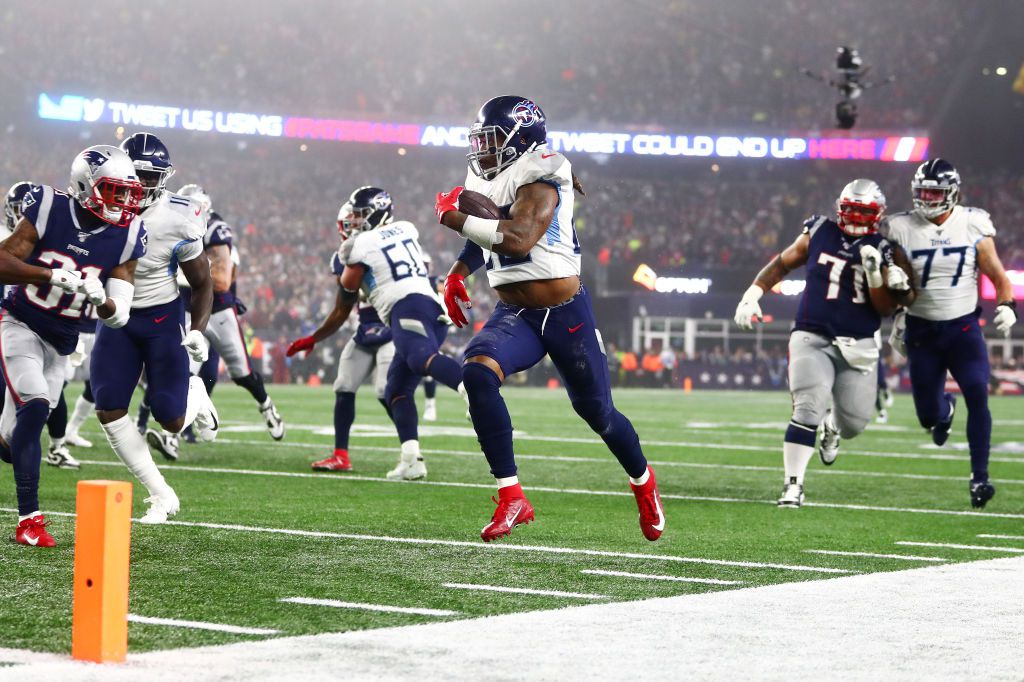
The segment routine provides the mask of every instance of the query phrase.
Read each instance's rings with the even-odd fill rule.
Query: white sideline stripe
[[[815,475],[831,475],[861,477],[946,481],[963,483],[965,476],[937,475],[868,471],[854,471],[838,469],[824,469],[815,472]],[[671,467],[720,470],[753,471],[778,474],[779,466],[740,465],[673,461],[647,459],[650,464],[657,467]],[[528,454],[516,454],[516,460],[554,461],[572,463],[580,462],[619,465],[613,457],[598,457]],[[422,449],[423,455],[447,455],[479,459],[483,454],[478,451],[472,451],[441,449]],[[225,439],[216,441],[242,445],[264,445],[268,447],[279,447],[281,443],[264,443],[260,441],[241,441]],[[361,446],[359,450],[366,451],[399,453],[399,448],[376,446]],[[1024,479],[999,479],[1002,484],[1024,485]],[[302,443],[288,443],[286,445],[315,448],[324,444]]]
[[[580,573],[591,575],[631,578],[644,580],[667,581],[719,585],[739,585],[744,583],[741,581],[735,581],[704,578],[697,578],[676,576],[649,574],[644,574],[628,572],[593,569],[584,569]]]
[[[423,608],[407,607],[347,602],[335,600],[298,597],[280,598],[278,602],[308,605],[382,612],[444,617],[461,615],[457,611]]]
[[[608,595],[588,593],[564,592],[566,591],[532,589],[528,588],[517,588],[489,585],[453,583],[444,583],[442,586],[447,588],[480,591],[487,591],[518,594],[572,598],[590,600],[594,600],[611,599]]]
[[[944,562],[948,559],[940,557],[930,557],[910,555],[844,551],[831,550],[809,549],[805,549],[804,552],[813,554],[873,558],[901,559],[912,561],[937,562]]]
[[[993,539],[1023,540],[1024,540],[1024,535],[1015,535],[993,534],[979,534],[976,536],[980,538]]]
[[[173,464],[157,465],[160,470],[190,472],[320,479],[321,480],[370,482],[403,485],[418,485],[493,490],[495,485],[460,482],[424,480],[412,481],[391,480],[379,477],[344,474],[335,476],[331,474],[206,467]],[[1024,514],[1019,514],[933,509],[905,508],[852,504],[813,502],[805,502],[802,506],[854,510],[905,513],[914,513],[992,518],[1024,519]],[[731,503],[741,503],[777,505],[777,500],[759,500],[755,499],[669,494],[661,494],[661,499]],[[529,491],[563,494],[633,497],[632,492],[595,490],[530,486]],[[123,467],[121,462],[90,460],[80,460],[83,464]]]
[[[659,441],[643,440],[642,445],[682,447],[698,449],[713,449],[756,452],[776,454],[781,453],[781,446],[760,446],[741,444],[688,442],[682,441]],[[902,453],[848,450],[843,450],[841,454],[845,456],[860,456],[895,459],[946,461],[964,462],[964,454],[918,453]],[[305,442],[269,442],[261,440],[218,438],[217,443],[261,446],[271,448],[289,447],[310,448],[325,448],[329,446],[329,441],[315,443]],[[515,440],[537,440],[553,442],[581,443],[603,445],[603,441],[595,439],[544,437],[517,436]],[[1024,457],[989,457],[991,462],[1024,464]],[[365,439],[395,438],[394,434],[351,434],[352,439]],[[391,447],[375,446],[376,449],[398,452],[398,448]],[[539,458],[544,455],[517,455],[517,457]],[[426,454],[447,452],[440,450],[423,450]],[[445,437],[461,437],[455,433]],[[367,446],[359,446],[365,449],[372,449]],[[598,461],[609,461],[606,457]],[[472,454],[482,456],[481,452]]]
[[[840,574],[850,574],[858,571],[837,568],[713,559],[672,555],[647,554],[549,546],[521,545],[436,539],[365,535],[277,528],[255,527],[241,525],[178,521],[166,521],[163,525],[206,528],[220,530],[234,530],[243,532],[266,533],[308,537],[313,537],[435,546],[471,547],[487,551],[518,551],[576,555],[701,564],[750,568],[767,568],[783,570]],[[45,511],[44,515],[75,517],[75,513]],[[0,508],[0,511],[15,512],[15,508]]]
[[[1015,553],[1024,553],[1024,548],[1003,547],[979,545],[921,542],[907,541],[898,541],[894,544],[905,546],[912,546],[944,548],[983,551],[989,551]]]
[[[279,634],[280,630],[246,627],[222,624],[164,618],[148,617],[135,614],[128,614],[127,618],[129,622],[152,625],[160,625],[238,634],[257,635],[270,635]]]

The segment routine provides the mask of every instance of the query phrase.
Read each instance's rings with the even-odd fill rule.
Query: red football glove
[[[437,194],[435,206],[435,212],[440,222],[444,214],[450,211],[459,211],[459,206],[458,199],[465,187],[457,186],[448,192],[441,192]]]
[[[472,308],[472,304],[464,282],[464,276],[453,273],[447,276],[444,282],[444,301],[448,316],[459,329],[469,324],[460,302],[465,304],[466,309]]]
[[[287,357],[291,357],[300,352],[305,351],[307,356],[312,350],[316,343],[312,336],[308,336],[298,339],[290,344],[286,352]]]

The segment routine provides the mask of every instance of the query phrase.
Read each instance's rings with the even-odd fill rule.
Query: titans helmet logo
[[[530,127],[540,120],[540,114],[536,104],[528,100],[523,100],[515,105],[511,113],[511,117],[519,124],[521,128],[526,128]]]
[[[391,202],[390,195],[386,192],[380,192],[371,199],[371,204],[375,210],[383,210],[387,209]]]

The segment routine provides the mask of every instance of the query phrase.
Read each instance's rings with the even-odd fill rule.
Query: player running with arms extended
[[[450,317],[459,327],[468,324],[459,302],[469,302],[463,279],[486,263],[488,278],[500,300],[487,323],[466,348],[463,372],[474,428],[498,486],[497,508],[480,535],[486,542],[510,534],[515,526],[534,519],[534,512],[519,483],[514,454],[512,421],[499,389],[507,376],[530,368],[548,354],[561,376],[575,410],[604,441],[625,469],[639,508],[641,530],[648,541],[659,538],[666,523],[653,471],[648,465],[632,423],[613,406],[605,348],[596,324],[589,295],[580,280],[580,248],[573,225],[573,189],[583,192],[564,156],[547,148],[545,115],[533,101],[517,96],[499,96],[483,104],[470,131],[469,169],[465,186],[438,195],[435,209],[441,223],[469,240],[445,280],[445,303]],[[459,195],[466,189],[481,193],[499,206],[507,207],[507,219],[483,219],[459,211]]]
[[[807,220],[800,236],[760,271],[736,308],[735,323],[743,329],[752,329],[752,319],[762,317],[759,299],[793,270],[806,265],[806,287],[802,295],[789,344],[789,382],[793,408],[783,445],[785,480],[779,508],[799,508],[804,500],[804,476],[813,453],[817,432],[821,430],[819,455],[824,465],[831,465],[837,457],[840,439],[850,439],[860,434],[869,422],[876,399],[881,317],[894,313],[897,303],[910,303],[914,297],[902,254],[876,232],[887,202],[876,182],[858,178],[844,187],[837,202],[837,220],[816,215]]]
[[[961,177],[953,165],[944,159],[932,159],[919,166],[911,183],[914,211],[889,216],[881,228],[890,241],[900,244],[910,256],[920,293],[906,314],[905,346],[915,407],[920,424],[931,432],[934,444],[941,446],[949,438],[957,399],[945,390],[947,371],[952,374],[964,398],[968,412],[966,429],[971,461],[970,497],[972,506],[981,509],[996,493],[988,472],[992,423],[988,405],[989,357],[979,320],[978,293],[978,272],[988,276],[995,286],[998,303],[993,321],[997,331],[1007,336],[1017,319],[1012,285],[997,254],[994,238],[996,230],[987,211],[959,205]],[[905,339],[895,338],[897,346]]]

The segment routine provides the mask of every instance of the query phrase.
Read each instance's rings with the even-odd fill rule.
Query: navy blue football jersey
[[[879,330],[881,318],[870,302],[866,277],[861,263],[860,248],[866,245],[875,246],[882,254],[884,265],[892,265],[892,247],[882,236],[876,233],[857,238],[846,235],[834,221],[821,216],[813,216],[804,223],[804,231],[810,238],[806,268],[806,286],[799,304],[794,329],[811,332],[831,338],[843,337],[864,338],[873,336]]]
[[[86,278],[96,278],[105,283],[112,269],[125,262],[138,259],[145,253],[146,235],[142,219],[137,216],[127,227],[117,227],[101,221],[85,211],[76,212],[76,204],[70,196],[45,185],[34,187],[26,197],[23,207],[23,215],[36,229],[38,241],[25,263],[42,267],[79,271]],[[67,292],[48,283],[11,286],[1,306],[52,345],[63,356],[75,351],[80,330],[94,331],[96,319],[84,294]]]
[[[233,232],[231,228],[217,212],[211,212],[208,221],[207,231],[204,237],[204,248],[208,249],[215,246],[227,246],[230,251],[233,247]],[[212,305],[212,312],[214,313],[234,307],[236,303],[236,288],[234,282],[227,292],[214,292],[214,299]]]

